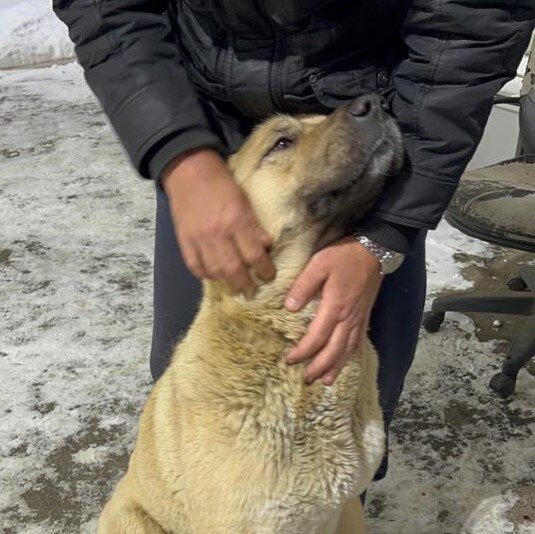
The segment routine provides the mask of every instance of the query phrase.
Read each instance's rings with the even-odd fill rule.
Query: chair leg
[[[484,293],[473,292],[469,293],[461,293],[443,296],[435,298],[432,304],[431,311],[424,314],[422,325],[429,332],[437,332],[444,320],[446,311],[500,313],[519,315],[535,315],[535,294],[531,292],[504,292]]]
[[[535,292],[535,266],[531,265],[526,265],[519,268],[519,274],[520,278],[524,281],[528,289]]]
[[[476,312],[499,313],[521,315],[535,315],[535,295],[531,293],[475,293],[463,293],[444,296],[436,298],[432,304],[432,313],[442,313],[447,311],[468,312]]]
[[[502,367],[502,371],[494,376],[489,383],[489,387],[505,398],[509,396],[514,392],[517,378],[519,372],[530,360],[535,354],[535,317],[531,317],[525,323],[512,343]]]

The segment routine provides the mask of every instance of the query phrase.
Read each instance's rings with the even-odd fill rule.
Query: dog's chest
[[[174,373],[183,411],[182,432],[189,451],[183,469],[198,491],[206,492],[213,486],[232,488],[223,495],[218,494],[214,502],[224,510],[239,508],[254,522],[265,524],[280,521],[280,528],[274,528],[268,532],[315,532],[299,525],[307,515],[314,515],[313,524],[325,523],[338,512],[344,502],[358,495],[371,480],[371,466],[376,467],[381,450],[378,445],[370,461],[370,447],[365,444],[365,427],[373,414],[369,410],[372,391],[362,387],[365,357],[354,358],[345,366],[333,387],[327,387],[317,382],[311,386],[305,385],[303,364],[288,366],[282,354],[287,345],[275,336],[260,339],[255,335],[232,331],[232,335],[220,336],[207,347],[206,336],[202,336],[206,349],[183,353],[174,361]],[[300,510],[299,518],[293,516],[293,510]],[[206,481],[207,487],[201,487],[199,480]]]
[[[227,413],[227,432],[232,439],[238,454],[253,455],[260,464],[267,465],[265,482],[273,487],[269,490],[288,492],[287,498],[299,501],[312,498],[317,505],[337,506],[347,499],[356,495],[359,490],[362,450],[352,417],[352,406],[354,399],[340,395],[336,387],[315,387],[312,394],[310,387],[294,387],[295,381],[289,380],[264,384],[263,398],[250,402],[236,403],[233,410]],[[301,373],[295,368],[294,373],[299,374],[299,384],[303,384]]]

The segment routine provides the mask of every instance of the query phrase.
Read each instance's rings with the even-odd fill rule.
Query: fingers
[[[337,315],[333,312],[331,303],[327,297],[320,301],[316,315],[310,324],[306,333],[297,346],[291,349],[287,355],[287,363],[297,363],[316,354],[328,341],[339,321]]]
[[[285,307],[291,311],[298,311],[312,299],[315,294],[319,291],[327,278],[329,274],[323,268],[320,263],[312,259],[298,277],[289,291],[285,300]]]
[[[202,262],[202,257],[200,252],[194,244],[186,240],[179,240],[179,248],[184,262],[186,266],[194,276],[198,278],[198,279],[209,278],[209,275]]]
[[[307,300],[323,286],[322,297],[315,316],[306,333],[297,346],[290,350],[287,355],[290,363],[301,361],[314,355],[326,344],[336,325],[350,318],[351,311],[356,309],[355,305],[351,306],[351,302],[347,301],[346,288],[340,286],[335,279],[331,278],[324,282],[322,269],[311,268],[310,270],[305,269],[298,279],[300,286],[293,285]]]
[[[370,318],[371,310],[369,310],[365,320],[363,322],[358,332],[356,342],[354,346],[358,346],[363,340],[368,333],[369,327]]]
[[[264,231],[245,229],[247,230],[239,232],[234,236],[234,240],[244,262],[247,266],[253,268],[261,279],[265,281],[272,280],[275,275],[275,270],[266,248],[271,244],[271,239]]]
[[[186,266],[196,277],[224,281],[235,291],[254,290],[255,286],[249,272],[252,267],[264,281],[274,278],[275,271],[266,249],[271,246],[271,238],[261,226],[245,193],[235,182],[225,163],[216,153],[201,151],[175,164],[166,181],[165,191],[169,201],[174,227]]]
[[[251,226],[254,227],[257,237],[262,245],[266,249],[270,248],[272,244],[272,239],[268,232],[264,230],[256,218],[253,213],[253,222]]]
[[[363,332],[366,332],[367,328],[362,326],[362,323],[360,323],[351,328],[348,338],[347,347],[348,352],[354,350],[361,340]]]
[[[357,325],[350,329],[344,357],[338,359],[337,362],[320,377],[323,384],[329,386],[333,384],[337,378],[341,370],[346,363],[349,356],[356,348],[362,338],[361,333],[362,330],[361,325]]]
[[[234,291],[240,291],[245,289],[254,287],[254,283],[249,274],[248,269],[234,243],[231,239],[220,240],[215,241],[211,240],[205,242],[201,250],[202,263],[210,278],[223,280],[229,284]]]
[[[306,383],[310,383],[326,373],[332,373],[337,375],[339,371],[345,362],[350,326],[346,321],[337,325],[327,343],[321,351],[316,355],[311,363],[306,367],[305,374]]]
[[[315,356],[313,362],[306,368],[305,379],[308,383],[320,378],[323,384],[330,387],[335,382],[348,359],[356,350],[362,341],[368,330],[369,317],[358,321],[358,322],[347,320],[338,324],[328,342]],[[344,339],[346,340],[345,346]]]
[[[181,246],[184,261],[191,272],[198,278],[221,279],[228,283],[234,291],[241,291],[245,289],[253,289],[255,285],[249,273],[249,267],[255,269],[259,277],[264,280],[271,280],[275,275],[274,267],[263,243],[270,243],[270,238],[261,237],[266,234],[262,232],[252,232],[248,228],[247,231],[238,232],[233,238],[205,240],[198,246],[185,240]]]

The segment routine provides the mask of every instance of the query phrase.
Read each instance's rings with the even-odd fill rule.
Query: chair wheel
[[[516,380],[509,376],[502,373],[498,373],[490,380],[489,387],[496,392],[503,398],[507,398],[514,392],[516,384]]]
[[[507,286],[509,290],[514,291],[523,291],[527,289],[527,285],[523,279],[519,277],[516,277],[511,279],[507,282]]]
[[[424,313],[424,318],[422,324],[426,331],[430,333],[433,333],[438,331],[440,327],[444,320],[445,314],[444,312],[431,312]]]

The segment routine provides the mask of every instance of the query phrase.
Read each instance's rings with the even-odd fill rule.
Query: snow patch
[[[74,454],[72,458],[76,463],[85,464],[103,463],[109,455],[109,446],[91,446],[86,449],[81,450]]]
[[[454,257],[458,254],[470,256],[470,262],[477,265],[484,259],[493,258],[494,250],[492,246],[482,241],[467,236],[451,226],[443,219],[436,230],[429,232],[426,241],[426,261],[428,276],[428,298],[440,291],[451,289],[458,290],[470,288],[473,284],[461,275],[464,264]]]
[[[69,38],[67,27],[58,18],[53,11],[50,0],[0,0],[0,69],[57,60],[67,58],[74,57],[74,47]]]
[[[463,527],[461,534],[487,534],[491,533],[510,534],[535,534],[535,524],[522,524],[517,528],[505,515],[517,501],[518,497],[509,493],[510,494],[494,496],[483,500],[469,518]]]
[[[98,518],[95,518],[83,524],[80,527],[80,534],[95,534],[97,531],[98,522]],[[41,534],[43,533],[38,533]]]

